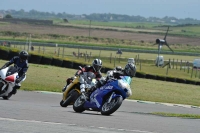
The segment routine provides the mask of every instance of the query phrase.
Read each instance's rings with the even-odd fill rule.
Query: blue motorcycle
[[[131,92],[130,84],[132,80],[129,76],[121,76],[120,79],[111,79],[107,81],[105,85],[101,86],[101,87],[96,89],[95,91],[91,93],[89,100],[85,100],[84,97],[84,95],[80,95],[77,99],[73,105],[73,108],[75,112],[79,112],[80,113],[86,110],[94,111],[98,111],[101,112],[102,115],[109,115],[115,112],[121,105],[124,99],[125,99],[131,95],[132,95],[132,90]]]

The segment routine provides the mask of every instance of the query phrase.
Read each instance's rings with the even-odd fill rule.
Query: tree
[[[4,17],[7,18],[14,18],[9,14],[8,14]]]
[[[68,23],[68,20],[66,18],[62,20],[65,22]]]

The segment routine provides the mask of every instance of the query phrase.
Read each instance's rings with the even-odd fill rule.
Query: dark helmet
[[[125,67],[124,69],[125,75],[132,77],[135,76],[136,70],[136,66],[132,63],[128,63]]]
[[[23,50],[23,52],[22,50],[19,54],[20,59],[23,60],[27,60],[28,58],[28,52]]]
[[[96,72],[100,70],[102,67],[102,63],[101,59],[94,59],[93,63],[92,64],[93,68]]]

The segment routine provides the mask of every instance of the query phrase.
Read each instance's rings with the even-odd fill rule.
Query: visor
[[[103,66],[94,65],[94,69],[97,71],[99,71],[102,67]]]

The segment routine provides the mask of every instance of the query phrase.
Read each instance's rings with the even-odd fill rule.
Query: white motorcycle
[[[13,66],[8,66],[10,67],[7,67],[3,69],[0,70],[0,97],[4,97],[2,98],[7,100],[12,96],[12,92],[14,85],[15,87],[15,80],[19,77],[18,74],[18,68]]]

